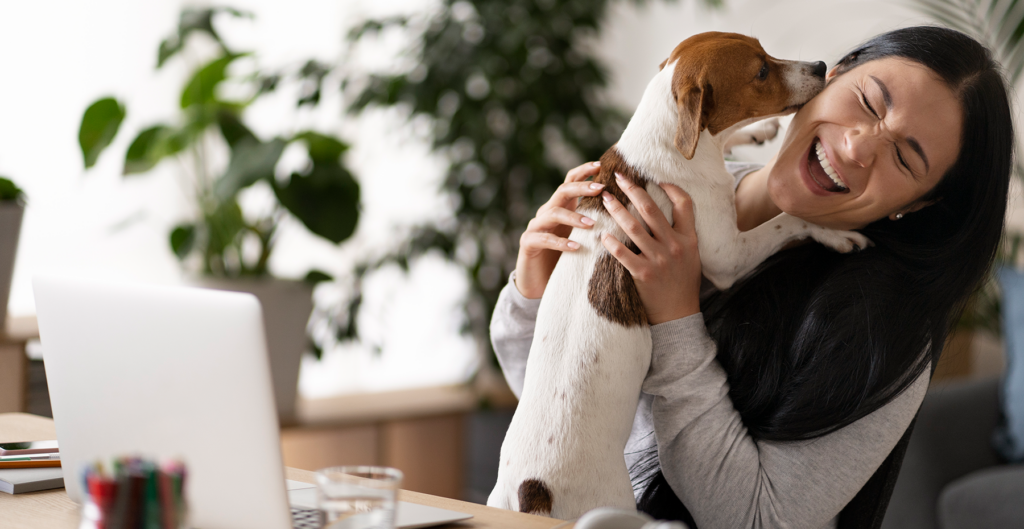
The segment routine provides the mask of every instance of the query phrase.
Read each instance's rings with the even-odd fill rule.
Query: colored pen
[[[21,468],[57,467],[61,466],[60,460],[26,460],[24,461],[0,461],[0,469]]]

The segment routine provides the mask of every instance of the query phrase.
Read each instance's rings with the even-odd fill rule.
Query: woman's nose
[[[873,163],[882,140],[873,131],[859,127],[853,127],[844,134],[844,143],[843,147],[847,159],[853,164],[863,167],[868,167]]]

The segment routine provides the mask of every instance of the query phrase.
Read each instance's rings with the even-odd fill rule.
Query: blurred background
[[[465,0],[233,1],[226,5],[175,1],[95,0],[91,2],[4,2],[0,8],[0,172],[23,191],[24,216],[7,236],[14,265],[8,307],[11,352],[28,343],[28,359],[8,363],[26,371],[29,382],[11,390],[8,407],[48,414],[39,345],[33,339],[31,277],[41,273],[252,291],[265,303],[286,464],[307,469],[342,463],[383,463],[404,468],[414,490],[484,502],[494,480],[498,449],[515,404],[495,367],[486,332],[491,310],[514,265],[520,232],[571,166],[596,158],[616,140],[658,66],[679,41],[699,31],[722,30],[754,35],[777,58],[835,62],[845,51],[875,34],[907,25],[943,23],[971,33],[996,49],[1016,87],[1022,58],[1017,52],[1024,18],[1015,2],[992,0],[873,1],[869,0]],[[961,466],[897,489],[887,525],[934,527],[939,492],[955,479],[1000,462],[987,443],[999,415],[998,380],[1006,367],[999,288],[994,280],[981,294],[947,349],[932,392],[962,407],[972,398],[987,399],[988,418],[972,426],[978,446]],[[1024,228],[1018,182],[1015,178],[1007,241]],[[772,143],[736,149],[735,160],[764,161],[775,152]],[[932,463],[909,456],[905,471],[936,474]],[[1004,262],[1013,264],[1019,244],[1008,244]],[[963,439],[966,426],[949,426]]]

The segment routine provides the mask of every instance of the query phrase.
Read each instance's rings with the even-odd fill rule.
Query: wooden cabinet
[[[0,413],[9,412],[22,412],[26,409],[27,370],[28,362],[25,351],[26,343],[30,340],[38,337],[38,329],[35,316],[26,317],[8,318],[4,329],[0,336]]]
[[[450,386],[381,393],[371,393],[312,400],[299,400],[297,424],[282,429],[281,437],[284,462],[289,467],[313,470],[329,466],[361,464],[390,466],[402,470],[405,476],[402,488],[407,490],[458,499],[463,495],[464,453],[464,416],[477,406],[478,395],[469,386]]]

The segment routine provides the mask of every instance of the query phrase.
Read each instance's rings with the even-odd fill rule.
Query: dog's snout
[[[827,71],[827,67],[825,62],[819,61],[813,64],[813,69],[812,73],[814,76],[824,78]]]

